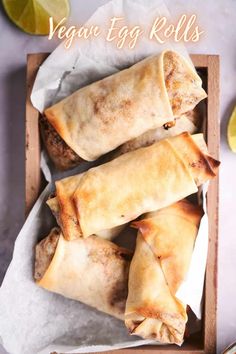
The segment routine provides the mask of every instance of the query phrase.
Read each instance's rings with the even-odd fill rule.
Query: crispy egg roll
[[[82,88],[53,106],[46,109],[44,114],[51,128],[46,128],[47,132],[43,135],[50,155],[59,167],[66,170],[71,163],[72,167],[83,160],[92,161],[106,153],[113,150],[124,143],[137,137],[149,130],[159,127],[171,120],[194,108],[198,102],[205,98],[206,94],[202,87],[202,82],[195,70],[182,56],[172,51],[167,51],[155,56],[149,57],[130,67],[104,79]],[[55,133],[59,135],[60,139],[56,138]],[[57,153],[62,156],[57,158]],[[61,138],[66,144],[62,144]]]
[[[58,228],[54,228],[47,237],[36,246],[35,269],[34,277],[37,284],[45,289],[59,294],[71,299],[77,300],[95,308],[100,311],[104,312],[120,319],[124,319],[125,302],[127,297],[127,290],[129,266],[132,254],[129,250],[120,247],[106,240],[104,240],[96,236],[92,236],[86,239],[82,238],[72,241],[66,241],[61,232]]]
[[[128,285],[128,295],[125,312],[125,324],[131,334],[140,336],[146,339],[153,339],[163,343],[174,343],[181,345],[183,341],[187,319],[186,304],[182,303],[175,295],[187,275],[198,230],[199,225],[203,212],[201,208],[188,202],[186,199],[163,209],[145,215],[143,219],[132,224],[139,230],[136,243],[136,247],[133,258],[131,262]]]
[[[152,145],[124,154],[105,164],[91,169],[84,173],[79,182],[75,191],[72,196],[68,193],[69,185],[77,182],[78,176],[69,177],[69,181],[64,179],[56,182],[56,194],[60,209],[60,219],[63,233],[67,239],[71,238],[70,221],[72,217],[78,223],[83,237],[87,237],[92,234],[96,234],[100,230],[106,230],[130,222],[142,214],[162,208],[174,203],[196,192],[201,184],[213,178],[216,174],[219,162],[207,154],[197,145],[199,140],[202,146],[203,137],[193,138],[187,133],[183,133],[178,136],[163,140]]]

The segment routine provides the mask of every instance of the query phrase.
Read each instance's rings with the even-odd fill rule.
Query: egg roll
[[[163,343],[174,343],[181,345],[183,341],[187,318],[186,305],[177,298],[176,294],[180,286],[186,277],[189,267],[201,217],[203,213],[201,207],[191,204],[185,199],[166,208],[145,215],[143,219],[133,223],[134,227],[139,228],[134,255],[130,267],[128,286],[128,295],[125,312],[125,324],[131,334],[140,336],[146,339],[153,339]]]
[[[44,139],[47,145],[47,150],[59,167],[66,170],[69,166],[71,160],[72,167],[84,160],[93,161],[124,143],[137,137],[147,131],[161,126],[195,107],[198,102],[205,98],[206,94],[202,87],[202,82],[195,70],[184,58],[174,51],[167,51],[158,55],[149,57],[130,67],[104,79],[82,88],[66,98],[45,110],[44,115],[49,124],[52,128],[48,130],[51,134]],[[64,146],[60,139],[55,138],[56,133],[65,142]],[[64,156],[57,158],[57,153]],[[53,144],[53,140],[61,142]]]
[[[109,229],[127,223],[145,213],[163,208],[176,202],[196,192],[201,184],[215,177],[219,163],[200,148],[195,141],[200,141],[200,146],[204,140],[201,134],[197,139],[187,133],[183,133],[178,136],[163,140],[152,145],[122,155],[107,163],[91,169],[84,173],[78,184],[74,193],[68,197],[69,183],[73,184],[78,177],[74,176],[67,180],[56,181],[56,194],[60,209],[60,219],[65,238],[70,239],[71,235],[70,223],[71,217],[78,223],[83,237],[87,237],[101,230]]]
[[[132,254],[129,250],[120,247],[108,241],[96,236],[92,236],[86,239],[82,238],[72,241],[66,241],[61,232],[58,228],[54,228],[47,237],[40,242],[36,247],[35,266],[34,278],[37,284],[46,290],[54,292],[71,299],[77,300],[115,317],[119,319],[124,319],[125,302],[127,297],[127,290],[129,266]]]

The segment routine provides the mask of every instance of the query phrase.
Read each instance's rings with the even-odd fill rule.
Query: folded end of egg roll
[[[35,260],[34,277],[35,281],[40,281],[43,277],[47,270],[52,260],[56,250],[58,241],[60,236],[60,232],[59,228],[54,227],[50,232],[48,236],[42,240],[36,245],[35,252]]]
[[[58,226],[60,226],[60,228],[65,230],[65,234],[64,235],[65,239],[70,240],[72,240],[82,236],[82,234],[79,223],[76,219],[76,218],[71,215],[68,217],[63,214],[61,218],[61,216],[60,209],[57,197],[55,196],[51,198],[49,198],[46,202],[50,209],[57,222]],[[96,235],[102,238],[110,241],[112,240],[121,233],[121,231],[125,228],[126,224],[122,225],[119,225],[110,229],[100,230],[96,233]],[[73,205],[70,206],[73,207]]]
[[[41,134],[44,144],[49,156],[57,169],[61,171],[71,169],[83,162],[84,160],[75,153],[66,143],[51,124],[45,116],[40,116],[39,121]]]
[[[174,116],[177,117],[191,110],[202,100],[208,96],[205,91],[202,87],[202,81],[193,66],[191,66],[189,62],[186,61],[184,57],[180,56],[177,52],[171,51],[166,51],[163,55],[163,61],[165,77],[165,82],[166,88]]]
[[[192,137],[189,133],[185,132],[179,135],[169,138],[169,142],[171,143],[178,153],[184,160],[197,186],[201,185],[207,181],[215,177],[220,162],[209,155],[206,144],[203,137],[203,134],[197,134],[196,139],[194,134]]]
[[[195,144],[198,146],[202,153],[204,153],[205,157],[213,172],[214,176],[216,176],[218,168],[220,165],[220,161],[212,157],[209,153],[208,148],[205,141],[202,133],[198,133],[191,136]]]

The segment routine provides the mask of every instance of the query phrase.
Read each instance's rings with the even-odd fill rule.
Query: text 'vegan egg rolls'
[[[93,161],[104,154],[152,129],[159,127],[188,111],[192,110],[200,100],[206,97],[206,93],[202,88],[202,82],[195,70],[182,56],[172,51],[168,51],[156,56],[149,57],[127,69],[80,89],[65,99],[46,109],[44,113],[45,117],[41,120],[41,124],[45,143],[50,155],[59,168],[65,169],[79,164],[82,160]]]
[[[82,175],[73,194],[67,193],[71,183],[76,185],[79,176],[75,176],[56,182],[56,197],[59,204],[60,214],[60,224],[66,239],[72,239],[71,222],[75,223],[80,228],[80,236],[87,237],[93,234],[97,234],[100,230],[108,230],[131,221],[135,219],[142,214],[165,207],[198,191],[198,186],[214,177],[219,163],[208,155],[202,134],[192,138],[187,132],[178,136],[163,140],[150,146],[127,153],[103,165],[90,169]]]
[[[86,239],[82,238],[72,241],[66,241],[59,229],[54,228],[47,237],[40,242],[36,247],[35,270],[35,279],[38,285],[48,290],[72,299],[77,300],[95,308],[100,311],[104,312],[120,319],[124,318],[125,303],[127,296],[128,273],[130,262],[132,256],[131,252],[97,236],[92,236]]]
[[[181,345],[183,341],[187,319],[186,304],[182,303],[175,295],[183,281],[186,277],[189,267],[201,217],[203,213],[201,208],[191,204],[188,201],[184,200],[173,205],[155,212],[148,214],[141,220],[132,224],[139,229],[136,243],[136,247],[130,267],[128,290],[128,296],[126,304],[125,317],[125,323],[130,333],[131,334],[140,336],[146,339],[153,339],[163,343],[175,343]]]

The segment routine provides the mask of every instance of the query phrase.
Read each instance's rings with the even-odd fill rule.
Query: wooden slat
[[[92,354],[96,354],[123,354],[147,354],[154,353],[154,352],[158,354],[182,354],[180,353],[189,354],[205,354],[204,350],[192,349],[194,350],[185,349],[181,347],[175,349],[175,348],[167,346],[169,347],[165,349],[164,350],[164,346],[153,346],[149,348],[148,346],[143,346],[141,347],[131,348],[102,352],[96,352]]]
[[[195,67],[200,68],[207,68],[208,64],[208,57],[209,57],[208,55],[204,55],[192,54],[191,57],[193,63]]]
[[[39,115],[38,111],[34,108],[31,102],[30,97],[34,81],[39,67],[44,60],[47,55],[48,54],[41,53],[37,54],[29,54],[27,57],[27,84],[26,107],[26,121],[25,144],[25,211],[26,215],[28,214],[35,202],[38,197],[40,190],[41,183],[40,160],[40,139],[38,125],[38,119]]]
[[[204,324],[203,338],[198,340],[187,342],[181,347],[173,346],[145,346],[134,348],[129,348],[116,351],[125,354],[132,354],[136,353],[143,354],[149,354],[153,352],[160,354],[173,354],[177,353],[200,354],[216,354],[216,311],[217,289],[217,250],[218,228],[218,176],[210,185],[207,199],[209,222],[209,245],[207,266],[206,273],[203,322]],[[28,213],[40,193],[41,184],[40,161],[40,144],[38,124],[39,115],[36,109],[31,105],[30,96],[33,84],[38,68],[48,55],[48,53],[39,53],[37,54],[29,54],[27,64],[27,90],[26,113],[26,155],[25,188],[26,213]],[[219,122],[218,118],[219,108],[219,60],[218,56],[206,55],[191,55],[195,67],[204,69],[208,77],[207,84],[208,95],[207,104],[208,119],[207,126],[207,139],[209,151],[214,158],[218,158],[219,148]],[[114,351],[107,351],[106,354],[114,354]],[[102,354],[98,352],[95,354]]]
[[[208,257],[206,273],[205,290],[205,305],[204,328],[204,342],[205,352],[208,354],[216,354],[216,321],[217,299],[217,258],[218,236],[218,224],[219,174],[217,177],[212,180],[209,187],[207,199],[207,206],[209,222],[209,240]],[[207,110],[207,140],[209,152],[214,158],[219,159],[220,130],[219,111],[219,56],[212,55],[207,57],[208,61],[208,72],[207,89],[208,93]]]

